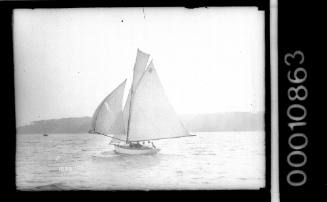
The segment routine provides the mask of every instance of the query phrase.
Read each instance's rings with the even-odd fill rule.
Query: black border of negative
[[[0,57],[2,64],[5,64],[5,76],[1,82],[5,83],[1,86],[6,86],[5,92],[6,98],[5,97],[6,106],[11,106],[5,109],[10,118],[6,117],[4,121],[7,133],[7,142],[5,150],[10,155],[6,155],[6,160],[9,164],[5,169],[7,180],[5,188],[13,192],[24,195],[32,192],[17,191],[15,184],[15,151],[16,147],[15,110],[14,85],[13,43],[12,32],[12,10],[16,8],[72,8],[95,7],[174,7],[179,6],[189,8],[216,6],[219,7],[234,6],[253,6],[264,12],[265,22],[265,87],[265,113],[264,117],[265,121],[265,166],[266,170],[265,175],[265,187],[258,190],[227,190],[189,191],[168,191],[177,194],[186,192],[188,197],[192,197],[194,193],[200,192],[215,200],[232,201],[239,199],[247,201],[253,200],[258,201],[271,201],[271,195],[270,191],[271,187],[271,108],[270,63],[270,13],[269,0],[256,1],[246,0],[229,0],[200,2],[176,1],[160,1],[162,2],[142,1],[137,2],[129,1],[116,1],[107,2],[103,1],[82,1],[74,3],[69,1],[68,2],[50,1],[23,1],[17,2],[13,1],[7,2],[0,2],[0,20],[2,29],[1,48],[3,51]],[[82,197],[86,193],[104,193],[95,191],[77,191]],[[47,193],[48,195],[54,192],[43,191],[41,195]],[[168,192],[166,191],[150,191],[149,193]],[[122,191],[111,191],[110,193],[118,192]],[[73,193],[67,190],[65,193]],[[134,195],[137,192],[132,191]]]

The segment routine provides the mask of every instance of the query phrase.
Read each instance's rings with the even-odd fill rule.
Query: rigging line
[[[181,136],[172,137],[162,138],[157,138],[142,140],[143,139],[139,140],[131,141],[131,142],[146,141],[153,140],[168,139],[178,138],[187,137],[192,137],[197,135],[189,134],[189,135]]]
[[[94,131],[95,133],[96,134],[101,135],[115,139],[122,141],[126,141],[125,140],[121,140],[121,139],[110,136],[105,134]]]

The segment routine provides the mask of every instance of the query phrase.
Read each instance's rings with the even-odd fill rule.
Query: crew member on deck
[[[138,141],[135,145],[136,148],[141,148],[142,146]]]

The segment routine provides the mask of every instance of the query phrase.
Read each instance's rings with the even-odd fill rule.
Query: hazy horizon
[[[259,114],[263,115],[265,112],[266,111],[249,112],[251,111],[230,111],[228,112],[219,112],[201,113],[189,113],[177,114],[177,116],[186,118],[184,117],[189,116],[189,117],[193,116],[203,115],[224,114],[243,113]],[[87,118],[92,118],[92,113],[91,115],[77,116],[64,117],[54,118],[44,119],[34,120],[30,122],[26,123],[23,125],[18,125],[17,123],[16,127],[21,127],[33,124],[34,122],[43,121],[55,120],[66,119],[70,119]]]
[[[177,114],[205,114],[232,112],[264,112],[264,14],[255,7],[213,8],[209,7],[196,9],[174,8],[143,8],[122,8],[64,9],[14,9],[14,39],[16,118],[17,126],[27,125],[33,121],[76,117],[91,116],[98,105],[114,88],[126,78],[128,79],[126,88],[129,88],[137,48],[150,54],[166,93]],[[125,99],[127,94],[128,89],[125,89]]]

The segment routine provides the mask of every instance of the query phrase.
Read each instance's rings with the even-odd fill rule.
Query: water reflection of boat
[[[129,91],[124,109],[122,109],[122,104],[126,80],[113,90],[100,104],[94,113],[92,123],[92,128],[89,132],[103,135],[111,137],[111,144],[114,145],[114,152],[121,154],[154,154],[161,150],[154,146],[153,142],[149,142],[155,140],[193,136],[185,128],[172,107],[169,102],[154,66],[152,59],[149,63],[150,55],[138,50],[133,72],[133,79],[131,87]]]
[[[111,151],[104,151],[95,153],[92,155],[92,159],[94,162],[101,163],[105,163],[107,166],[110,161],[110,165],[115,167],[118,170],[122,170],[127,167],[132,167],[135,169],[150,168],[148,167],[156,166],[160,163],[162,159],[169,158],[170,156],[165,154],[159,153],[155,155],[117,155],[117,153],[113,150],[109,150]]]

